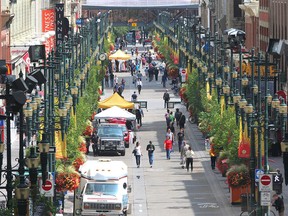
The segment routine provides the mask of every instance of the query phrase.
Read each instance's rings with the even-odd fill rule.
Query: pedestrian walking
[[[167,107],[168,109],[168,103],[170,99],[170,96],[168,92],[168,89],[166,89],[165,93],[163,95],[164,104],[164,108],[166,108]]]
[[[108,88],[109,86],[109,73],[110,72],[106,71],[105,76],[105,87]]]
[[[210,145],[209,155],[210,153],[211,162],[211,166],[212,170],[215,170],[215,168],[217,156],[214,145],[212,142]]]
[[[146,151],[148,151],[148,156],[149,160],[150,168],[152,168],[154,160],[154,155],[155,147],[152,143],[152,141],[149,141],[149,143],[146,148]]]
[[[170,128],[168,128],[166,134],[166,138],[168,135],[169,138],[172,142],[173,144],[174,139],[174,135]]]
[[[136,83],[136,84],[138,91],[139,96],[140,95],[142,87],[142,85],[143,85],[141,80],[139,77]]]
[[[131,101],[135,101],[133,102],[137,101],[137,97],[138,97],[136,93],[136,91],[134,91],[134,92],[131,96]]]
[[[148,75],[149,77],[148,72],[148,67],[147,65],[144,71],[145,73],[146,80],[148,80]]]
[[[272,203],[272,207],[273,205],[278,212],[279,212],[279,216],[284,216],[284,212],[285,210],[283,198],[279,195],[278,194],[274,194],[273,196]]]
[[[181,159],[180,163],[182,166],[182,168],[183,170],[186,165],[186,153],[189,147],[189,146],[184,140],[182,143],[180,156],[181,158],[179,159]]]
[[[185,128],[186,119],[185,115],[181,112],[180,113],[179,125],[180,129],[183,128]]]
[[[166,151],[166,157],[169,161],[170,159],[170,155],[172,148],[172,144],[173,146],[172,139],[171,141],[169,136],[166,136],[166,140],[164,142],[164,148]]]
[[[158,81],[159,71],[157,67],[155,67],[154,70],[155,80]]]
[[[186,168],[188,173],[189,169],[190,164],[191,166],[191,173],[193,170],[193,158],[194,152],[193,152],[191,147],[189,145],[188,149],[185,154],[186,158]]]
[[[182,142],[183,144],[184,138],[184,130],[182,127],[179,132],[177,134],[177,138],[178,142],[179,152],[181,152]]]
[[[164,73],[162,77],[161,83],[163,86],[163,88],[166,88],[167,77]]]
[[[114,85],[114,75],[112,71],[110,74],[110,83],[112,89]]]
[[[132,153],[134,154],[136,162],[137,168],[141,167],[140,166],[141,157],[142,155],[140,143],[141,142],[137,141],[133,151]]]
[[[174,119],[175,117],[177,128],[179,126],[179,122],[181,115],[181,111],[180,113],[179,108],[176,108],[176,110],[174,114]]]
[[[92,145],[93,155],[94,157],[98,155],[98,137],[95,131],[94,131],[91,137],[91,140],[93,144]]]
[[[135,111],[137,123],[141,128],[142,124],[142,117],[144,117],[143,109],[142,111],[140,104],[137,110],[136,108],[136,113]]]

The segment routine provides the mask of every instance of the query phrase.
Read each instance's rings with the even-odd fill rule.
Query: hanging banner
[[[58,51],[57,49],[63,42],[63,29],[64,11],[64,4],[62,3],[57,3],[55,7],[56,23],[56,28],[55,32],[56,38],[56,55],[58,55]]]
[[[46,10],[42,10],[42,32],[47,32],[56,30],[55,29],[55,10],[53,9],[44,9]]]

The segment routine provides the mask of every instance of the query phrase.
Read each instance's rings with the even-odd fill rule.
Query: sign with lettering
[[[64,4],[62,3],[57,3],[55,7],[56,25],[55,33],[56,37],[56,56],[58,52],[57,47],[58,49],[60,44],[61,45],[63,41],[63,29],[64,11]]]
[[[47,32],[56,30],[55,29],[55,10],[53,9],[46,9],[42,10],[42,32]]]

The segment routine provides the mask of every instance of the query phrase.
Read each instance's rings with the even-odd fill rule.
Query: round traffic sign
[[[271,180],[270,176],[266,175],[263,175],[260,180],[261,184],[265,186],[268,186],[271,182]]]
[[[184,70],[183,68],[181,72],[183,73],[181,74],[183,74],[187,73],[186,72],[185,68]]]
[[[52,182],[50,180],[46,180],[45,185],[42,185],[42,189],[45,191],[48,191],[52,189]]]

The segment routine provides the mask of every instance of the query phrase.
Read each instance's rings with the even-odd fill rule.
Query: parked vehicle
[[[79,169],[80,175],[81,173],[80,186],[76,192],[75,206],[76,214],[79,215],[85,216],[85,215],[102,216],[120,215],[125,216],[127,215],[130,208],[129,199],[128,195],[131,191],[131,186],[128,185],[128,170],[127,166],[124,162],[120,161],[113,161],[110,159],[99,159],[98,161],[90,160],[84,163]]]
[[[125,156],[125,151],[124,136],[122,127],[120,125],[111,123],[101,123],[98,127],[97,131],[98,141],[97,146],[98,144],[98,153],[99,155],[103,155],[105,153],[116,153],[116,154],[120,153],[122,155],[120,156]]]
[[[133,144],[134,143],[136,139],[134,138],[136,138],[134,132],[132,130],[128,130],[126,126],[126,120],[124,119],[109,119],[108,122],[112,124],[116,124],[120,125],[123,131],[124,136],[124,140],[125,148],[129,148],[130,144]]]

